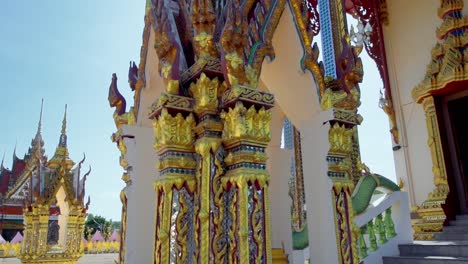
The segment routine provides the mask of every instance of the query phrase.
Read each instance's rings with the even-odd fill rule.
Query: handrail
[[[354,222],[358,228],[357,236],[357,241],[359,256],[360,260],[364,263],[382,263],[382,256],[390,256],[398,254],[398,244],[412,242],[411,232],[410,214],[407,193],[396,191],[385,195],[378,204],[374,205],[370,204],[366,210],[354,217]]]

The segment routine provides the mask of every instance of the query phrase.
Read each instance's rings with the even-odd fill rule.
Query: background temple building
[[[145,24],[139,65],[130,63],[128,81],[134,96],[131,109],[117,88],[117,76],[113,74],[109,92],[109,104],[115,108],[114,118],[117,129],[112,138],[121,152],[120,163],[124,170],[122,179],[127,185],[122,191],[122,236],[120,263],[285,263],[286,259],[294,263],[346,264],[373,263],[448,263],[449,259],[466,263],[468,246],[459,244],[459,251],[435,244],[413,245],[413,240],[468,240],[468,174],[467,136],[468,93],[467,82],[468,6],[464,0],[292,0],[263,1],[153,0],[146,2]],[[357,127],[366,121],[366,116],[360,116],[361,92],[359,84],[366,77],[361,57],[365,52],[376,64],[381,80],[372,88],[382,90],[382,97],[375,101],[388,116],[393,155],[398,185],[367,167],[361,156]]]
[[[91,170],[86,171],[82,171],[82,166],[85,160],[84,158],[76,165],[69,157],[67,145],[66,124],[66,112],[63,120],[62,129],[58,145],[51,159],[46,156],[42,136],[42,105],[37,132],[31,142],[31,145],[23,158],[19,158],[16,153],[16,148],[13,154],[13,163],[10,169],[6,168],[2,161],[0,168],[0,230],[2,237],[9,242],[19,230],[22,234],[25,227],[24,214],[31,205],[41,201],[50,203],[49,214],[49,226],[55,227],[57,224],[65,227],[65,223],[59,223],[64,221],[63,217],[68,217],[63,202],[53,198],[50,202],[48,197],[55,197],[57,190],[54,190],[57,181],[61,180],[61,174],[65,174],[67,179],[62,182],[68,189],[58,194],[64,196],[68,195],[73,197],[66,197],[66,199],[75,199],[83,202],[85,194],[85,185],[86,179]],[[56,232],[53,239],[58,238],[60,230]],[[62,228],[61,232],[65,232],[67,228]]]

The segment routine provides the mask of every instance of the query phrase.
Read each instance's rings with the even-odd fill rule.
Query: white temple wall
[[[427,198],[427,194],[434,189],[431,157],[429,148],[427,144],[428,136],[423,106],[414,102],[410,92],[418,85],[425,75],[426,67],[429,63],[431,58],[431,49],[436,43],[435,29],[443,22],[437,17],[437,10],[440,4],[439,0],[393,0],[387,2],[389,17],[389,25],[383,27],[387,56],[390,81],[400,136],[400,144],[402,148],[394,152],[397,178],[403,178],[405,185],[405,189],[410,193],[410,205],[419,205]]]
[[[60,210],[60,214],[58,217],[58,224],[60,228],[59,231],[59,238],[58,243],[62,248],[63,249],[67,248],[67,228],[68,224],[69,214],[70,211],[68,202],[66,200],[66,194],[63,186],[61,186],[58,191],[56,195],[57,205],[59,206]]]
[[[327,175],[328,165],[326,158],[329,148],[329,143],[328,134],[330,127],[328,120],[334,119],[331,111],[321,111],[308,119],[303,121],[301,127],[301,134],[304,180],[304,186],[306,194],[307,217],[309,236],[310,263],[339,263],[336,236],[336,228],[335,226],[332,193],[333,184],[331,180]]]
[[[275,106],[272,111],[271,130],[271,140],[266,150],[268,156],[267,169],[270,175],[269,194],[270,204],[271,242],[272,248],[283,248],[290,258],[291,262],[292,250],[291,208],[292,201],[289,195],[289,187],[288,183],[291,176],[290,169],[293,150],[281,149],[281,139],[284,116],[279,106]]]
[[[135,126],[122,126],[123,134],[132,136],[135,138],[124,138],[127,148],[126,158],[130,167],[129,172],[132,181],[131,185],[125,188],[128,200],[127,209],[127,225],[125,257],[125,263],[151,263],[153,258],[154,223],[155,217],[155,193],[153,188],[153,184],[158,174],[155,165],[157,159],[157,155],[149,142],[153,142],[153,133],[152,128],[139,127]]]
[[[303,55],[303,49],[293,19],[289,5],[287,5],[283,13],[273,37],[272,42],[276,57],[271,63],[267,62],[263,63],[260,79],[270,92],[274,93],[276,102],[281,108],[285,114],[296,127],[300,128],[302,120],[308,119],[311,114],[320,110],[317,88],[311,72],[304,73],[301,68],[300,61]]]
[[[146,58],[146,65],[145,69],[146,85],[142,88],[141,92],[139,109],[137,122],[137,126],[152,127],[152,121],[148,117],[149,112],[150,112],[149,108],[164,90],[163,80],[158,71],[159,60],[156,53],[156,49],[154,48],[155,40],[155,36],[153,28],[151,26],[149,39],[148,44],[148,50]]]
[[[273,45],[276,56],[272,63],[264,63],[261,74],[261,81],[260,88],[265,87],[275,95],[275,100],[283,112],[301,132],[304,179],[304,185],[306,198],[309,234],[310,263],[338,263],[333,207],[331,193],[332,183],[327,174],[328,166],[326,159],[329,148],[328,138],[329,124],[322,124],[332,118],[330,111],[322,111],[319,103],[317,87],[311,73],[302,71],[300,64],[303,52],[299,37],[292,18],[291,11],[289,5],[283,13],[273,39]],[[275,196],[271,195],[271,219],[274,219],[276,212],[283,208],[273,203]],[[276,223],[272,221],[272,240],[281,235],[280,231],[275,229]],[[278,153],[272,152],[274,161],[282,156]],[[276,185],[276,177],[272,177],[271,186]],[[286,185],[287,183],[284,178],[277,184]],[[291,233],[290,223],[287,231]],[[286,229],[285,225],[279,229]]]

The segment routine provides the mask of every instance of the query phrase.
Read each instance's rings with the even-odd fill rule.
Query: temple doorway
[[[442,97],[441,103],[443,123],[441,121],[441,132],[445,131],[445,140],[443,140],[446,164],[450,191],[456,201],[453,206],[459,208],[453,208],[457,214],[468,214],[468,121],[468,90]]]

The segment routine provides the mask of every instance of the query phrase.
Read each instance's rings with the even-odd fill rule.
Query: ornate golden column
[[[223,97],[223,111],[220,117],[224,120],[223,141],[227,154],[225,159],[226,173],[222,178],[222,187],[228,198],[226,207],[230,209],[227,217],[231,224],[229,231],[231,242],[228,246],[231,257],[236,255],[231,254],[237,249],[240,253],[230,261],[238,263],[246,263],[263,259],[268,263],[272,262],[271,252],[268,187],[269,175],[266,169],[266,157],[265,150],[270,140],[270,129],[271,113],[269,109],[274,105],[274,98],[271,94],[247,87],[238,85],[230,89]]]
[[[355,184],[363,175],[362,171],[364,167],[361,163],[357,127],[363,119],[357,112],[360,105],[360,93],[359,84],[362,80],[363,74],[362,62],[358,56],[362,49],[351,45],[347,27],[347,22],[343,1],[339,0],[323,1],[319,2],[321,13],[322,38],[324,38],[324,66],[325,83],[320,92],[322,110],[333,110],[333,118],[330,122],[329,138],[330,148],[327,155],[328,169],[328,176],[333,182],[331,193],[335,219],[335,230],[339,264],[359,264],[357,245],[357,238],[358,230],[354,223],[354,210],[351,202]]]
[[[85,252],[81,252],[81,245],[84,232],[85,216],[80,213],[83,208],[78,205],[72,205],[70,208],[69,216],[68,216],[66,240],[67,242],[66,254],[72,257],[76,257],[77,258],[81,256]]]
[[[193,220],[195,215],[195,195],[196,187],[195,172],[196,164],[195,160],[194,137],[195,120],[192,112],[193,104],[193,99],[172,94],[163,94],[154,105],[150,116],[153,120],[153,127],[155,135],[154,147],[158,151],[159,159],[157,166],[160,172],[160,178],[155,182],[154,186],[156,193],[156,211],[154,259],[154,263],[192,263],[196,258],[196,246],[198,241],[195,235],[195,228]]]
[[[158,168],[163,178],[154,183],[157,196],[155,247],[154,263],[177,262],[175,263],[271,263],[268,186],[269,177],[265,165],[266,158],[265,149],[270,139],[269,129],[271,114],[268,109],[273,106],[273,95],[256,90],[264,56],[273,56],[271,38],[285,4],[283,0],[275,2],[208,1],[204,0],[180,1],[169,6],[167,1],[154,0],[151,8],[152,24],[156,38],[155,47],[159,64],[158,70],[167,93],[162,94],[152,108],[150,117],[153,121],[155,136],[155,147],[160,156]]]
[[[194,99],[194,109],[199,121],[195,129],[195,133],[197,138],[195,142],[195,151],[200,157],[197,167],[196,175],[197,187],[197,201],[196,214],[199,216],[195,219],[197,226],[197,233],[200,243],[199,248],[201,252],[209,252],[209,254],[205,253],[199,255],[199,259],[200,263],[208,263],[214,259],[216,264],[222,261],[217,253],[217,246],[216,242],[222,234],[221,222],[223,218],[223,208],[222,193],[220,187],[220,177],[224,171],[221,165],[222,161],[221,134],[223,126],[218,114],[218,108],[219,96],[226,88],[226,84],[219,81],[217,77],[210,80],[203,72],[199,79],[193,82],[190,86],[189,90]]]
[[[236,86],[224,92],[227,86],[216,78],[211,79],[203,73],[189,87],[191,98],[170,94],[163,94],[155,104],[152,113],[155,135],[155,147],[161,156],[158,165],[163,178],[155,182],[157,200],[155,250],[155,263],[170,261],[181,263],[186,261],[201,263],[246,263],[253,259],[271,262],[269,227],[268,183],[269,177],[266,171],[266,158],[265,149],[270,139],[269,125],[272,114],[267,110],[273,106],[273,95],[243,86]],[[219,104],[221,95],[223,112],[219,112]],[[198,122],[196,123],[191,109],[194,109]]]
[[[120,193],[120,197],[122,204],[121,222],[120,237],[120,241],[119,260],[119,264],[123,264],[125,261],[126,242],[127,222],[127,197],[123,189]]]

